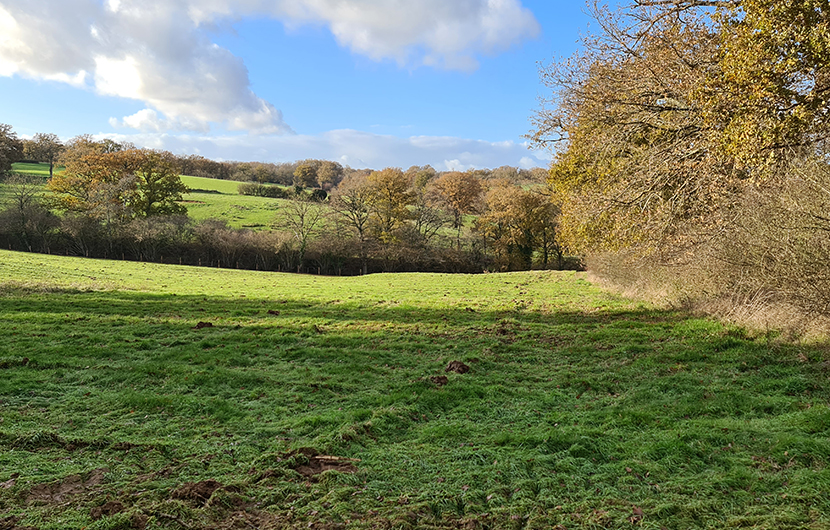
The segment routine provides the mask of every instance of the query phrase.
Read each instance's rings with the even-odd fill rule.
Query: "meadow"
[[[256,230],[272,229],[282,218],[281,209],[285,204],[285,200],[272,198],[240,195],[237,190],[241,182],[189,176],[182,176],[181,181],[193,191],[183,196],[184,204],[188,210],[188,216],[197,221],[212,219],[224,221],[232,228],[246,228]],[[48,164],[17,163],[13,165],[13,172],[44,177],[44,185],[49,173]],[[3,202],[5,193],[4,184],[0,183],[0,206]],[[62,171],[63,167],[56,166],[54,172]]]
[[[19,163],[14,163],[12,171],[16,173],[26,174],[40,176],[45,178],[49,177],[49,163],[37,163],[21,162]],[[63,171],[64,167],[57,164],[53,166],[53,173],[55,174]]]
[[[179,528],[510,528],[830,528],[830,392],[827,387],[830,357],[823,346],[779,343],[772,332],[758,336],[677,311],[668,311],[601,291],[575,272],[531,272],[475,275],[387,274],[340,278],[105,261],[0,251],[0,515],[0,528],[66,529]]]

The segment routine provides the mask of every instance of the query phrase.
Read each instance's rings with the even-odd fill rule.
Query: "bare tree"
[[[287,202],[282,211],[282,216],[278,221],[276,226],[290,232],[294,237],[299,249],[299,262],[302,263],[310,240],[318,231],[326,213],[326,207],[304,196],[296,196]]]
[[[371,191],[365,175],[355,174],[347,177],[343,180],[332,195],[331,202],[332,209],[338,216],[356,235],[359,243],[359,257],[361,261],[361,268],[364,275],[368,273],[368,235],[371,206]]]

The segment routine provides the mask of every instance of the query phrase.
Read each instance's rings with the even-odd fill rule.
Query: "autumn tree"
[[[359,174],[355,174],[347,177],[339,184],[331,197],[331,207],[338,217],[356,236],[358,240],[358,249],[362,272],[365,276],[368,272],[368,249],[369,223],[371,212],[371,188],[366,176]]]
[[[343,179],[344,171],[342,165],[336,162],[328,161],[321,161],[316,173],[316,179],[317,185],[321,188],[328,190],[337,185]]]
[[[369,196],[368,200],[370,208],[369,227],[377,239],[386,244],[393,242],[396,236],[396,231],[402,227],[411,217],[409,206],[413,203],[414,197],[404,173],[398,168],[387,168],[380,171],[374,171],[367,178]]]
[[[297,166],[294,172],[294,179],[293,181],[295,186],[305,188],[309,188],[317,186],[318,178],[316,165],[310,162],[306,162]]]
[[[569,60],[552,64],[542,70],[542,78],[555,94],[536,114],[533,139],[538,147],[560,142],[550,177],[551,188],[562,201],[563,233],[573,248],[586,251],[638,246],[645,252],[669,246],[681,250],[713,236],[728,220],[728,212],[748,185],[775,177],[794,158],[823,147],[830,113],[830,82],[826,73],[830,52],[827,3],[761,0],[636,0],[617,14],[595,4],[594,15],[603,31],[585,39],[583,52]]]
[[[54,165],[64,150],[64,145],[56,134],[48,133],[36,133],[32,140],[24,142],[24,156],[28,159],[40,162],[49,163],[49,176],[52,177]]]
[[[501,180],[492,182],[486,194],[484,213],[476,219],[475,229],[495,251],[498,262],[508,269],[532,269],[535,253],[541,253],[541,267],[547,268],[551,252],[555,253],[560,265],[562,256],[557,243],[555,230],[557,210],[549,198],[538,191],[526,190],[508,181]]]
[[[616,13],[594,3],[600,33],[586,37],[579,55],[544,67],[540,74],[553,93],[536,115],[532,139],[537,147],[551,147],[555,155],[549,178],[549,188],[562,208],[559,234],[572,250],[601,257],[606,264],[626,259],[604,270],[647,271],[636,280],[648,282],[663,275],[674,282],[695,272],[703,283],[690,291],[726,294],[756,289],[792,294],[788,301],[810,309],[818,306],[804,302],[803,288],[784,270],[799,270],[821,299],[830,299],[830,291],[813,264],[830,259],[821,243],[826,232],[821,222],[796,226],[792,206],[797,201],[807,204],[828,174],[816,168],[807,174],[816,181],[805,183],[802,168],[826,166],[830,109],[830,3],[823,1],[765,0],[633,0]],[[766,227],[767,237],[749,237],[747,227]]]
[[[187,210],[179,202],[187,191],[178,174],[176,158],[168,153],[139,149],[117,150],[111,143],[103,144],[87,138],[79,138],[74,141],[63,157],[67,170],[49,180],[48,189],[53,192],[55,205],[65,211],[78,212],[105,219],[110,222],[136,217],[148,217],[158,215],[182,214]]]
[[[405,175],[408,179],[413,190],[417,192],[425,190],[428,184],[438,176],[438,172],[430,165],[423,166],[412,166],[405,171]]]
[[[480,180],[472,172],[448,172],[437,178],[432,185],[440,198],[453,216],[453,227],[457,230],[456,237],[456,246],[460,251],[461,230],[463,226],[463,215],[475,213],[482,190]]]

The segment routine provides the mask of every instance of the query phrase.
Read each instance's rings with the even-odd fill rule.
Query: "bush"
[[[286,199],[290,197],[290,192],[285,189],[278,186],[264,184],[252,182],[248,182],[238,185],[238,193],[244,195],[264,197]]]
[[[706,239],[693,235],[705,242],[686,249],[669,252],[658,248],[647,251],[637,248],[591,256],[588,261],[588,268],[593,277],[626,294],[646,298],[665,305],[702,311],[750,328],[785,330],[796,334],[822,333],[830,319],[830,276],[827,265],[830,261],[830,217],[825,214],[830,193],[830,167],[820,160],[802,159],[771,180],[761,183],[749,183],[737,194],[726,223]]]

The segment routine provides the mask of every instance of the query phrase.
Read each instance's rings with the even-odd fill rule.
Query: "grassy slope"
[[[38,528],[127,528],[136,513],[149,517],[149,528],[308,527],[328,520],[333,528],[420,528],[443,527],[520,528],[583,527],[630,528],[634,522],[648,528],[827,528],[830,523],[830,440],[826,354],[817,349],[769,345],[712,322],[656,309],[605,294],[574,273],[518,273],[502,275],[375,275],[359,278],[332,278],[100,261],[0,252],[0,401],[0,510]],[[294,470],[301,459],[288,451],[310,446],[326,454],[360,459],[356,475],[329,471],[309,481]],[[234,492],[217,491],[208,502],[175,498],[175,487],[208,478],[234,487]],[[89,508],[117,499],[127,511],[93,522]],[[443,372],[450,360],[462,360],[473,368],[467,375]],[[447,375],[448,385],[438,386],[429,378]],[[201,321],[214,326],[193,329]]]
[[[27,174],[48,177],[49,175],[49,163],[14,163],[12,166],[12,171],[16,173]],[[55,165],[53,168],[53,173],[57,173],[64,170],[64,166]]]
[[[187,176],[182,176],[182,180],[190,189],[199,190],[184,196],[189,216],[198,221],[209,219],[217,219],[225,221],[233,228],[270,228],[278,218],[281,205],[284,201],[277,199],[237,195],[240,182]],[[13,166],[14,172],[48,177],[48,164],[28,164],[18,163]],[[4,197],[4,188],[0,182],[0,204]],[[55,171],[59,171],[64,168],[56,166]]]
[[[225,221],[233,228],[270,228],[275,222],[284,200],[278,199],[238,195],[204,193],[197,192],[186,194],[184,197],[189,216],[195,220],[217,219]]]

